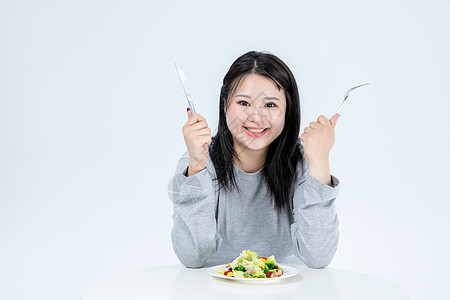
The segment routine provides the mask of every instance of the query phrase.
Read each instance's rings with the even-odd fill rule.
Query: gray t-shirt
[[[304,264],[313,268],[322,268],[330,263],[336,251],[339,237],[338,222],[334,201],[338,194],[339,180],[332,175],[332,186],[328,186],[309,175],[307,163],[303,159],[303,167],[299,164],[297,181],[293,201],[293,215],[289,216],[286,212],[278,213],[269,197],[267,186],[263,181],[261,170],[255,173],[245,173],[234,165],[236,181],[241,193],[236,190],[230,192],[223,189],[218,191],[218,182],[212,161],[208,159],[205,170],[187,178],[185,173],[190,160],[187,151],[179,160],[174,177],[169,185],[168,192],[174,206],[173,215],[172,244],[176,255],[185,266],[195,268],[229,263],[244,250],[250,250],[266,257],[274,254],[278,263]]]

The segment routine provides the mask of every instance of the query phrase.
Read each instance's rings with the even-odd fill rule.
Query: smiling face
[[[275,83],[270,79],[261,75],[255,74],[249,74],[244,76],[229,99],[226,111],[226,119],[227,125],[233,137],[234,149],[238,155],[243,151],[253,151],[265,153],[268,149],[269,145],[280,135],[283,130],[285,122],[286,102],[285,94],[283,89],[279,90]]]

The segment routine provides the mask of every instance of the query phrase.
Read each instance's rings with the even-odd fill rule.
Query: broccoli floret
[[[239,271],[244,271],[245,273],[246,269],[244,266],[240,265],[236,267],[235,266],[234,270]]]

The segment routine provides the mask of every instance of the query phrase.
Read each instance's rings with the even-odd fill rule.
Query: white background
[[[237,57],[250,50],[265,50],[276,54],[290,66],[299,83],[303,113],[302,128],[322,114],[330,117],[340,104],[345,91],[352,86],[367,82],[372,84],[352,93],[336,128],[336,142],[331,154],[333,174],[341,180],[341,193],[336,203],[339,215],[341,237],[338,251],[330,267],[371,274],[399,283],[410,291],[414,299],[448,299],[450,229],[448,196],[450,89],[450,2],[442,0],[425,1],[162,1],[10,1],[0,0],[0,299],[79,299],[79,289],[89,281],[114,272],[157,265],[179,263],[171,247],[172,207],[165,190],[178,160],[186,150],[181,129],[186,120],[186,102],[174,66],[175,60],[186,73],[198,113],[206,117],[214,132],[217,125],[219,91],[223,77],[231,64]]]

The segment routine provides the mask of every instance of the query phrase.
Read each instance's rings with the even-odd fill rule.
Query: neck
[[[239,147],[235,143],[234,148],[239,159],[235,158],[233,160],[237,167],[241,170],[246,173],[254,173],[260,170],[264,165],[266,160],[267,154],[268,149],[267,148],[259,150],[253,150],[246,148]]]

